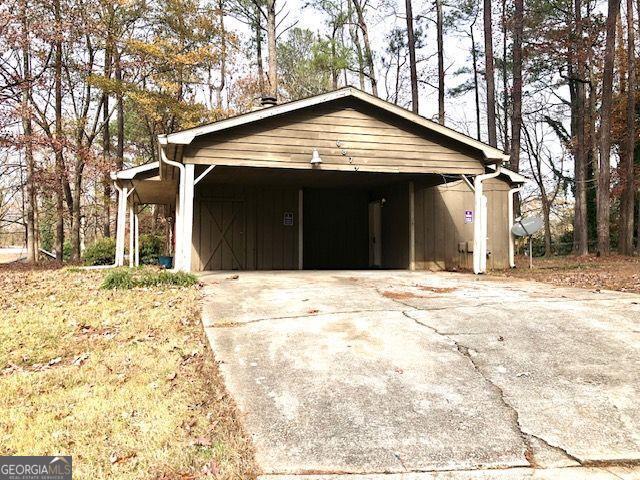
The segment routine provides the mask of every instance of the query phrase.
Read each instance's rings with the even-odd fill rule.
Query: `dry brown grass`
[[[626,257],[613,255],[608,257],[601,257],[591,256],[579,257],[571,256],[544,258],[534,258],[534,269],[529,269],[528,259],[523,257],[516,258],[517,269],[490,272],[490,275],[505,277],[515,277],[559,285],[593,289],[600,290],[604,289],[640,293],[640,257]]]
[[[196,288],[146,289],[111,291],[98,289],[105,272],[0,267],[0,390],[0,455],[68,454],[73,456],[75,479],[144,479],[251,478],[255,476],[252,447],[243,433],[234,404],[227,394],[203,334],[197,307],[199,292]]]

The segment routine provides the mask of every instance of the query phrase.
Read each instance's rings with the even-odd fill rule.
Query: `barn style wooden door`
[[[202,242],[211,242],[207,245],[201,245],[201,249],[203,270],[246,270],[246,244],[247,240],[246,229],[246,209],[244,200],[208,200],[201,202],[201,226],[210,231],[201,236]]]

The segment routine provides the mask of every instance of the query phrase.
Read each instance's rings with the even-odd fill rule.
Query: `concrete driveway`
[[[229,390],[241,410],[246,428],[255,443],[257,464],[268,478],[305,475],[316,478],[337,478],[349,473],[367,479],[386,474],[403,479],[640,478],[640,295],[561,288],[543,284],[448,273],[369,271],[365,272],[288,272],[220,273],[204,275],[203,323]]]

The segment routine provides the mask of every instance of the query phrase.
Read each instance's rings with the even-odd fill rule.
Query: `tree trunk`
[[[585,83],[585,65],[584,46],[581,40],[583,35],[582,14],[582,7],[581,0],[575,0],[574,5],[575,24],[577,41],[576,48],[576,64],[575,75],[577,79],[572,79],[575,95],[573,135],[574,139],[574,167],[575,185],[574,194],[575,198],[574,219],[573,253],[580,256],[588,254],[587,203],[587,189],[586,174],[587,176],[585,141],[585,106],[586,100]]]
[[[627,94],[625,143],[622,151],[621,170],[623,189],[621,201],[621,209],[619,231],[619,240],[618,251],[624,255],[631,255],[634,250],[633,240],[634,232],[635,193],[634,176],[635,144],[635,93],[636,89],[635,80],[635,45],[633,15],[633,0],[627,0],[626,4],[627,8]]]
[[[224,22],[224,4],[223,0],[219,0],[218,4],[219,14],[219,24],[221,39],[220,68],[220,80],[216,88],[216,100],[217,104],[216,107],[221,110],[223,109],[222,100],[222,93],[225,87],[226,81],[226,59],[227,55],[226,34],[226,30]]]
[[[336,67],[336,38],[337,28],[335,25],[332,31],[331,52],[331,69],[332,83],[332,87],[335,91],[338,87],[338,77],[339,73]]]
[[[407,26],[408,46],[410,66],[411,94],[412,92],[412,111],[417,114],[419,110],[419,98],[417,72],[415,46],[415,36],[413,24],[412,0],[405,0],[406,8],[406,20]]]
[[[360,89],[364,91],[366,87],[365,86],[364,63],[362,48],[360,42],[359,35],[357,29],[354,29],[354,42],[356,47],[356,51],[358,60],[359,71],[358,69]]]
[[[59,36],[55,39],[54,46],[54,89],[55,103],[54,107],[55,111],[55,148],[56,208],[57,217],[56,222],[56,233],[54,246],[56,261],[63,262],[64,234],[64,195],[65,183],[64,178],[65,174],[64,170],[62,118],[62,40]],[[54,0],[54,15],[57,28],[57,32],[62,32],[61,11],[60,0]]]
[[[377,83],[372,52],[370,45],[367,26],[364,16],[363,8],[359,0],[352,0],[358,21],[358,25],[362,33],[364,46],[364,59],[368,68],[368,75],[371,84],[372,94],[377,97],[378,96]]]
[[[608,11],[606,25],[606,37],[602,86],[601,116],[600,125],[600,150],[597,201],[597,221],[598,255],[608,255],[610,251],[610,158],[611,140],[610,136],[613,86],[613,76],[616,34],[616,20],[619,12],[620,0],[608,0]]]
[[[84,167],[84,161],[78,158],[73,180],[75,196],[73,198],[72,220],[71,239],[71,260],[78,261],[81,257],[81,209],[82,187],[82,178]]]
[[[476,47],[474,34],[473,23],[470,28],[470,34],[472,45],[472,51],[474,87],[475,105],[476,120],[477,134],[477,139],[481,142],[481,118],[480,114],[479,91],[478,76],[477,55],[478,55]]]
[[[103,139],[103,164],[110,167],[107,169],[111,171],[111,143],[109,123],[109,93],[103,92]],[[111,237],[110,223],[111,219],[111,185],[110,172],[106,171],[104,175],[103,184],[103,226],[102,231],[104,237]],[[108,37],[105,52],[104,77],[110,80],[111,74],[112,51],[111,39]],[[76,190],[76,197],[80,192]]]
[[[444,105],[445,92],[444,79],[445,81],[444,62],[443,27],[443,21],[442,0],[435,0],[437,16],[437,33],[438,77],[438,119],[440,124],[444,125],[445,121],[445,103]]]
[[[27,16],[27,4],[26,0],[21,0],[21,6],[22,28],[26,38],[23,47],[23,76],[22,99],[22,123],[24,136],[26,171],[27,169],[26,188],[26,237],[27,259],[27,263],[35,263],[38,259],[38,249],[36,243],[36,225],[35,212],[37,208],[34,178],[35,172],[35,165],[33,153],[32,141],[33,129],[30,109],[31,101],[31,60],[30,49],[29,28]]]
[[[485,55],[485,71],[487,95],[487,122],[489,145],[497,147],[496,124],[495,101],[495,79],[492,34],[492,21],[491,0],[484,0],[483,9],[484,31]]]
[[[550,216],[551,206],[546,194],[542,196],[542,206],[544,226],[545,257],[549,257],[553,255],[552,248],[552,240],[551,229]]]
[[[115,161],[116,170],[121,170],[124,165],[124,147],[125,135],[124,128],[125,124],[124,101],[124,97],[122,89],[122,82],[123,78],[122,74],[121,57],[121,53],[118,52],[115,59],[115,79],[119,86],[117,96],[117,139]]]
[[[269,70],[268,74],[269,86],[269,95],[277,99],[277,65],[276,42],[276,9],[275,0],[267,0],[267,26],[268,48],[268,60]]]
[[[509,99],[508,76],[507,40],[507,0],[502,0],[502,26],[503,40],[502,44],[503,50],[502,74],[503,90],[503,111],[504,115],[503,120],[503,151],[506,155],[510,153],[509,131]],[[520,45],[522,42],[522,33],[520,36]],[[519,213],[519,203],[517,203],[517,210]],[[515,34],[516,25],[514,25],[514,36]],[[515,49],[515,36],[513,49]],[[521,51],[520,58],[522,58],[522,49]],[[514,16],[517,14],[514,11]],[[514,22],[517,20],[514,17]]]
[[[258,74],[259,87],[261,96],[265,94],[264,76],[264,72],[262,52],[262,41],[261,18],[260,8],[256,6],[255,20],[256,50],[256,58]]]
[[[511,169],[516,172],[520,172],[520,142],[522,118],[522,91],[523,87],[522,72],[522,50],[523,24],[524,4],[523,0],[514,0],[513,35],[513,62],[512,73],[513,77],[511,129],[512,137],[510,152]]]

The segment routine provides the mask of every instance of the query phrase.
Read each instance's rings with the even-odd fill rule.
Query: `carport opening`
[[[407,185],[385,185],[374,188],[303,188],[303,268],[312,270],[319,269],[352,269],[409,268],[409,200]]]
[[[193,243],[193,270],[255,270],[406,269],[410,267],[410,185],[434,181],[436,176],[380,173],[231,167],[218,166],[195,188]],[[196,175],[205,170],[201,166]]]

